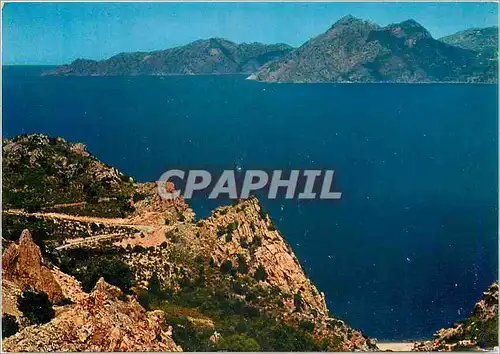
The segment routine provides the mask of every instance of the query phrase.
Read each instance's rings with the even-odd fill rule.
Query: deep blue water
[[[101,78],[95,77],[40,77],[38,67],[9,67],[3,69],[3,137],[39,132],[85,143],[97,157],[141,181],[155,180],[166,170],[172,168],[208,168],[215,170],[240,166],[244,169],[333,168],[336,172],[336,189],[343,193],[342,202],[262,200],[281,232],[290,242],[315,284],[325,293],[330,311],[374,338],[396,340],[429,337],[436,330],[466,316],[485,288],[498,277],[497,200],[497,87],[492,85],[404,85],[266,84],[247,81],[241,76]],[[193,206],[200,217],[207,215],[215,203],[195,199]]]

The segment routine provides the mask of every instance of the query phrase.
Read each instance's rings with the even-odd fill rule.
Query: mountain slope
[[[482,61],[477,58],[477,53],[471,50],[452,46],[434,39],[426,29],[412,19],[396,24],[380,27],[375,24],[348,16],[338,21],[326,32],[312,39],[283,57],[267,64],[248,78],[268,82],[431,82],[492,82],[496,80],[496,61]]]
[[[451,35],[440,38],[439,40],[445,43],[480,53],[481,57],[486,59],[489,58],[498,58],[498,27],[488,27],[486,28],[475,28],[461,31]]]
[[[45,75],[103,76],[144,75],[179,75],[251,73],[270,60],[278,58],[289,52],[291,47],[284,44],[277,44],[267,45],[259,43],[250,43],[236,44],[228,40],[217,38],[212,38],[205,40],[199,40],[184,46],[159,51],[149,52],[122,53],[105,60],[99,61],[79,59],[68,65],[64,65],[45,73]]]
[[[76,202],[83,205],[87,215],[121,216],[131,212],[129,200],[133,190],[133,184],[131,179],[122,173],[98,160],[88,152],[83,144],[71,144],[60,138],[51,138],[38,134],[33,134],[3,140],[3,208],[23,208],[30,211],[50,210],[54,211],[74,207]]]
[[[44,209],[34,212],[23,208],[21,199],[14,210],[9,203],[3,207],[3,242],[9,245],[4,255],[3,292],[6,305],[2,309],[24,325],[28,318],[15,307],[20,290],[45,291],[59,306],[54,319],[44,325],[22,326],[19,332],[5,340],[5,347],[11,351],[35,351],[141,349],[152,351],[168,349],[176,350],[176,344],[188,351],[323,351],[374,350],[376,346],[374,342],[342,321],[329,315],[324,297],[308,278],[294,252],[255,197],[234,204],[218,208],[210,216],[195,223],[193,212],[181,198],[165,201],[158,196],[156,183],[127,185],[131,190],[131,213],[120,215],[110,210],[112,217],[90,216],[81,208]],[[71,157],[75,144],[40,135],[15,138],[4,145],[4,160],[5,188],[20,180],[26,185],[26,196],[40,191],[34,184],[40,179],[63,185],[75,182],[79,189],[83,177],[99,180],[99,176],[85,170],[76,170],[71,179],[65,178],[72,164],[66,162],[61,170],[40,169],[36,162],[19,171],[10,154],[13,147],[29,160],[43,156],[43,161],[55,161],[62,156]],[[134,316],[140,319],[136,324],[147,332],[147,338],[141,335],[141,329],[135,330],[130,319]],[[42,282],[38,275],[50,274],[50,282]],[[155,314],[155,319],[149,327],[145,318]],[[172,327],[166,331],[158,325],[158,321]],[[124,321],[122,326],[113,321],[122,316]],[[60,299],[69,298],[74,304],[68,304]],[[32,230],[34,237],[29,236],[24,229]],[[104,332],[113,334],[110,338],[101,336]],[[108,205],[110,209],[119,209],[119,205]],[[38,179],[29,177],[31,169]],[[104,284],[101,277],[108,283],[122,290]],[[31,256],[17,257],[30,251]],[[90,323],[91,327],[82,327],[82,323]],[[159,334],[158,338],[149,335],[153,332]],[[84,202],[87,195],[79,194]],[[173,192],[173,184],[166,186]],[[76,198],[71,203],[80,205]]]

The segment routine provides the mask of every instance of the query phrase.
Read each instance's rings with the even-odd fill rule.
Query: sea
[[[147,77],[52,77],[39,75],[47,67],[27,66],[3,66],[2,118],[3,138],[10,138],[19,134],[42,133],[84,143],[95,156],[141,182],[157,180],[167,169],[209,169],[215,171],[226,169],[335,169],[335,189],[343,193],[341,201],[261,199],[276,226],[291,245],[308,275],[325,295],[330,312],[371,337],[393,341],[430,338],[435,331],[467,317],[485,289],[498,278],[498,90],[496,85],[450,84],[270,84],[246,80],[243,75]],[[231,202],[226,200],[193,199],[190,203],[199,218],[206,217],[215,206]]]

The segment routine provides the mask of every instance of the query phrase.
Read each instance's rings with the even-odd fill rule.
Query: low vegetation
[[[4,314],[2,317],[2,338],[6,338],[13,335],[18,332],[19,328],[19,325],[16,319],[17,318],[13,316],[8,314]]]
[[[44,292],[37,293],[29,291],[24,291],[17,301],[19,309],[28,320],[33,324],[43,324],[48,322],[54,317],[55,313],[52,307],[52,304],[48,297],[48,295]]]

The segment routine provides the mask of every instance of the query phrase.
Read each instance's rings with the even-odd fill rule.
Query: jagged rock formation
[[[434,39],[425,28],[412,19],[384,27],[349,16],[338,21],[326,32],[310,40],[281,58],[265,65],[248,78],[260,81],[273,82],[297,82],[301,83],[318,82],[398,82],[405,83],[428,82],[497,82],[497,61],[480,60],[475,51],[449,45]]]
[[[494,282],[484,293],[480,301],[476,304],[470,317],[451,328],[442,329],[437,332],[434,339],[430,341],[415,343],[413,350],[420,351],[459,351],[468,350],[491,349],[499,345],[498,336],[498,318],[499,292],[498,283]]]
[[[439,39],[441,41],[448,44],[466,49],[472,50],[478,53],[482,59],[498,59],[498,27],[488,27],[486,28],[475,28],[462,31],[456,33]]]
[[[238,266],[238,257],[245,260],[248,266],[248,272],[253,274],[260,265],[265,269],[267,276],[263,284],[279,287],[282,291],[292,295],[300,292],[304,305],[303,310],[308,312],[314,310],[323,315],[328,314],[323,294],[319,292],[307,277],[299,261],[290,246],[275,228],[269,217],[264,211],[256,198],[251,198],[240,202],[235,206],[218,208],[208,219],[201,221],[200,237],[206,248],[205,252],[210,253],[218,266],[229,259],[235,268]]]
[[[215,265],[219,266],[230,260],[233,268],[237,269],[243,262],[246,266],[248,274],[252,274],[260,286],[274,293],[274,298],[263,306],[276,316],[281,316],[286,321],[297,325],[305,321],[314,323],[314,334],[318,340],[329,339],[336,343],[330,350],[368,350],[376,348],[375,344],[358,332],[353,330],[342,321],[330,317],[327,308],[324,294],[318,291],[307,276],[289,244],[285,240],[276,229],[271,220],[256,198],[252,197],[235,205],[216,209],[210,217],[201,221],[197,224],[201,241],[205,248],[204,252],[211,255]],[[256,277],[260,267],[265,273],[265,279]],[[283,302],[283,307],[275,306],[279,301]]]
[[[2,279],[2,314],[8,314],[17,317],[21,317],[22,315],[18,308],[17,301],[18,297],[23,293],[19,286],[15,283],[9,280],[4,276]]]
[[[58,309],[56,317],[47,324],[36,326],[30,326],[13,336],[9,337],[3,341],[3,350],[8,351],[48,352],[55,351],[59,352],[68,351],[72,352],[87,351],[99,352],[124,351],[181,351],[168,334],[162,327],[165,319],[164,313],[160,311],[146,312],[135,300],[127,299],[119,289],[106,283],[103,279],[100,279],[91,293],[76,303]]]
[[[174,223],[180,220],[191,222],[194,220],[194,213],[185,200],[179,197],[173,199],[165,200],[160,197],[157,192],[158,188],[158,182],[153,183],[143,183],[137,185],[137,194],[148,196],[148,198],[141,199],[134,203],[136,209],[133,215],[131,215],[131,220],[136,224],[150,224],[165,225],[167,220],[170,222]],[[165,185],[165,190],[167,193],[171,193],[175,192],[175,188],[172,182],[167,182]]]
[[[375,344],[340,320],[330,317],[325,303],[324,294],[320,293],[308,278],[290,246],[275,228],[269,217],[263,210],[257,199],[251,198],[233,205],[217,208],[210,217],[201,220],[195,224],[185,222],[169,227],[163,245],[138,252],[128,251],[123,256],[127,263],[135,270],[136,278],[142,288],[148,286],[147,280],[155,273],[164,287],[182,293],[185,282],[197,282],[202,271],[203,288],[216,292],[223,291],[225,295],[257,309],[294,327],[299,327],[307,322],[311,327],[311,336],[319,343],[325,343],[325,349],[345,351],[353,349],[368,350],[376,348]],[[149,210],[159,210],[164,202],[153,196],[147,203]],[[265,274],[262,279],[257,276],[260,268]],[[253,299],[254,292],[259,294],[257,298]],[[235,292],[234,288],[241,289]]]
[[[19,136],[11,140],[3,139],[3,208],[20,208],[32,211],[48,210],[65,212],[78,211],[82,214],[104,216],[122,216],[131,211],[129,201],[131,195],[133,191],[132,180],[117,170],[103,163],[94,157],[88,152],[83,144],[71,144],[60,138],[52,138],[39,134]]]
[[[55,279],[51,271],[45,264],[39,248],[34,242],[29,231],[25,230],[21,235],[19,240],[19,244],[11,244],[2,256],[2,275],[4,280],[11,281],[24,291],[28,290],[36,292],[46,292],[50,300],[57,303],[64,298],[63,292],[59,284]]]
[[[158,51],[150,52],[121,53],[106,60],[99,61],[79,59],[68,65],[64,65],[45,73],[45,75],[78,76],[112,76],[135,75],[182,75],[251,73],[267,62],[282,56],[290,51],[291,47],[285,44],[277,44],[267,45],[259,43],[249,43],[237,44],[227,40],[218,38],[212,38],[205,40],[199,40],[184,46]]]
[[[146,312],[132,297],[125,296],[120,289],[107,283],[101,278],[97,283],[93,291],[89,294],[84,293],[75,279],[56,268],[45,265],[39,248],[33,241],[29,232],[24,230],[18,244],[13,244],[3,253],[2,309],[3,314],[15,315],[22,326],[21,331],[14,335],[3,340],[3,350],[8,351],[22,351],[37,352],[58,351],[181,351],[180,347],[175,344],[165,326],[165,314],[161,311]],[[23,289],[38,292],[46,292],[51,300],[56,303],[62,299],[70,299],[73,303],[56,307],[56,316],[48,324],[28,326],[17,306],[17,298]]]

